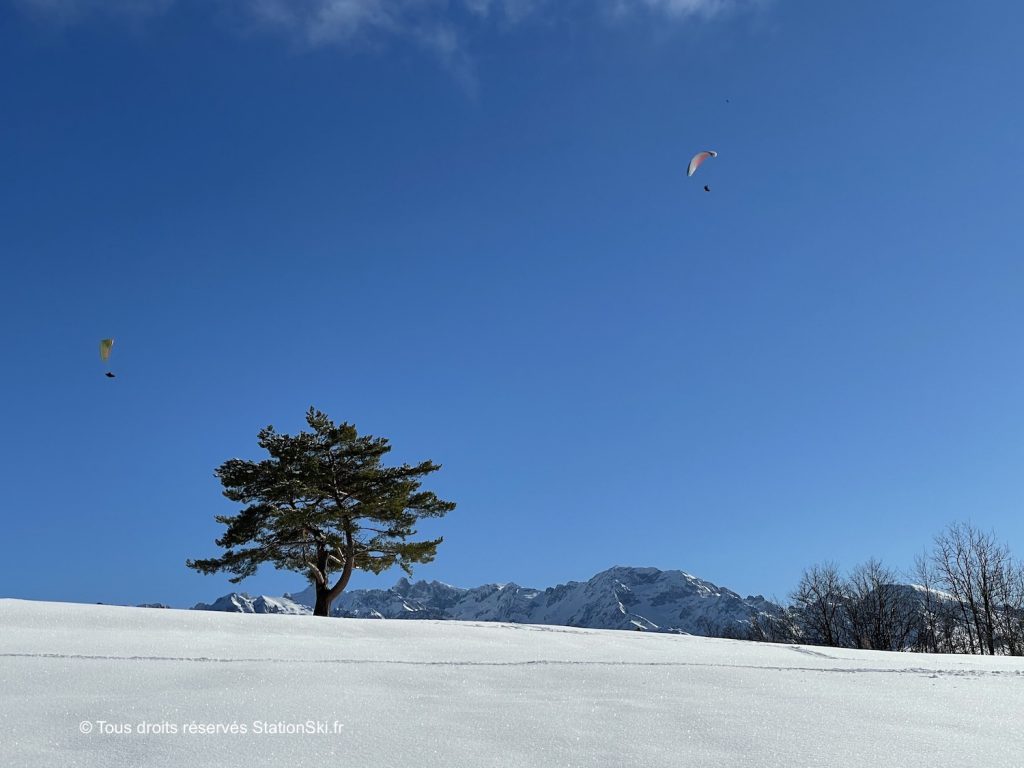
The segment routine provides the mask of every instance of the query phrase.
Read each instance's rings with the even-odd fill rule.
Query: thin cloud
[[[167,12],[172,6],[191,2],[211,8],[227,8],[239,19],[298,32],[312,45],[353,41],[362,34],[405,34],[424,25],[453,28],[501,20],[516,23],[558,11],[562,15],[595,13],[622,16],[640,13],[653,13],[679,21],[695,16],[711,17],[726,12],[761,5],[765,0],[10,0],[15,6],[39,16],[62,20],[77,20],[91,15],[154,16]]]
[[[742,2],[742,0],[635,0],[626,4],[631,6],[642,5],[653,11],[661,13],[667,16],[679,19],[691,16],[699,16],[710,17],[736,8],[743,5],[751,5],[751,2]]]
[[[74,23],[93,16],[124,17],[136,20],[160,16],[179,4],[192,3],[222,12],[241,28],[281,35],[310,48],[329,46],[355,47],[405,41],[426,50],[470,90],[475,89],[476,78],[465,38],[485,27],[510,28],[534,19],[544,21],[556,15],[562,19],[590,14],[613,20],[652,14],[678,24],[697,18],[708,18],[761,5],[767,0],[8,0],[31,15],[62,24]]]

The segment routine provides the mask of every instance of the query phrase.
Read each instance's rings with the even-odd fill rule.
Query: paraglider
[[[105,362],[109,360],[112,348],[114,343],[114,339],[110,338],[100,340],[99,347],[101,360]],[[112,372],[108,371],[105,375],[109,378],[114,378],[115,376]]]
[[[710,186],[708,185],[704,185],[704,191],[706,192],[710,192],[711,190]]]
[[[717,157],[717,152],[708,150],[700,152],[693,156],[688,166],[687,175],[689,177],[693,176],[699,167],[709,158],[713,158]]]

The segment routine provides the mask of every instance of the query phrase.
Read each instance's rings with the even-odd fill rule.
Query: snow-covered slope
[[[681,571],[663,571],[653,568],[616,567],[598,574],[586,582],[572,582],[543,590],[521,587],[515,584],[492,584],[466,590],[436,581],[411,583],[403,578],[390,590],[355,590],[343,593],[335,602],[334,611],[338,616],[360,618],[402,618],[498,621],[608,629],[633,629],[705,635],[741,633],[748,627],[751,612],[777,612],[779,607],[760,596],[747,598]],[[228,595],[206,608],[250,612],[247,601],[237,601],[237,595]],[[314,603],[313,589],[276,599],[310,608]]]
[[[78,768],[244,768],[319,765],[505,768],[552,766],[676,765],[697,768],[856,768],[983,765],[989,768],[1020,768],[1024,763],[1024,658],[914,655],[774,645],[643,632],[615,632],[522,624],[329,620],[303,616],[234,614],[0,600],[0,767],[74,766]]]

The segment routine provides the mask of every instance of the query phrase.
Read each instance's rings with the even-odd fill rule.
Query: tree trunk
[[[332,600],[331,591],[318,583],[316,586],[316,600],[314,610],[314,616],[330,616],[330,608]]]
[[[314,615],[328,617],[330,613],[331,604],[335,595],[332,592],[327,583],[328,572],[328,553],[326,548],[322,544],[317,551],[317,566],[323,579],[322,583],[319,579],[315,582],[316,592],[316,600],[314,608]]]
[[[333,600],[339,596],[347,586],[352,575],[354,564],[355,543],[354,538],[350,532],[346,531],[346,543],[344,551],[338,550],[338,554],[342,556],[344,561],[342,573],[334,587],[329,587],[327,583],[322,584],[316,583],[316,600],[314,611],[314,616],[330,616],[330,608]],[[328,554],[326,549],[322,549],[318,554],[319,566],[324,575],[328,575]]]
[[[334,587],[327,591],[326,601],[328,605],[344,591],[348,584],[354,568],[354,539],[350,533],[346,532],[346,544],[344,552],[339,551],[339,555],[343,555],[344,561],[342,573]]]

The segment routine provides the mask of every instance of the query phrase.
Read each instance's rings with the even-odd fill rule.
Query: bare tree
[[[848,597],[846,587],[834,562],[815,565],[804,571],[797,587],[790,596],[800,640],[812,644],[839,647],[849,645],[849,633],[847,625],[846,603]]]
[[[957,523],[948,527],[947,530],[935,537],[935,549],[932,555],[932,561],[940,580],[940,584],[952,595],[960,612],[967,638],[967,653],[981,653],[981,639],[983,634],[980,624],[980,609],[975,589],[976,577],[976,565],[970,556],[967,541],[967,532],[961,524]]]
[[[731,620],[714,620],[709,617],[703,617],[698,622],[699,634],[706,637],[739,640],[751,640],[750,629],[747,625]]]
[[[897,651],[906,650],[911,643],[918,621],[918,602],[911,587],[897,583],[898,578],[895,572],[883,566],[879,560],[873,558],[854,568],[847,580],[845,587],[847,598],[844,604],[851,640],[857,648]]]
[[[951,653],[956,651],[955,639],[957,623],[952,601],[939,592],[936,586],[939,580],[930,557],[926,554],[916,555],[911,577],[919,588],[919,601],[918,622],[914,639],[913,649],[920,652],[935,653]]]
[[[804,571],[796,589],[790,595],[790,604],[777,615],[752,615],[750,639],[772,642],[799,642],[830,646],[899,651],[908,650],[937,653],[967,653],[1024,655],[1024,563],[1013,560],[1008,547],[969,524],[955,522],[934,538],[934,548],[917,557],[910,575],[915,584],[904,584],[894,571],[873,558],[854,568],[844,580],[833,563],[817,564]]]
[[[1000,563],[1000,567],[994,572],[995,584],[993,592],[996,605],[997,641],[999,648],[1009,655],[1018,656],[1024,655],[1024,564],[1013,561],[1006,552]]]
[[[968,652],[993,654],[1007,650],[1010,644],[1018,651],[1020,644],[1018,626],[1014,622],[1014,605],[1019,604],[1016,586],[1018,568],[1014,565],[1007,547],[997,542],[993,534],[983,532],[968,524],[954,523],[936,537],[932,563],[940,581],[940,586],[950,592],[958,607],[967,635]]]
[[[780,600],[773,596],[770,601],[781,608],[776,611],[766,611],[752,610],[750,616],[750,626],[747,639],[754,641],[775,643],[792,644],[797,642],[798,631],[794,612],[791,608],[783,606]]]

